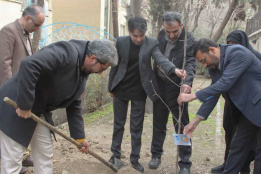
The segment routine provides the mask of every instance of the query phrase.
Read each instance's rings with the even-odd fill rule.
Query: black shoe
[[[144,172],[144,168],[143,167],[138,161],[139,160],[135,161],[131,161],[132,167],[136,170],[142,173]]]
[[[22,162],[22,166],[28,167],[29,166],[34,166],[34,164],[32,158],[29,156],[27,156]]]
[[[161,157],[156,158],[158,157],[154,157],[154,159],[153,157],[149,163],[149,168],[152,169],[157,169],[161,163]]]
[[[180,168],[180,173],[178,174],[190,174],[190,168]]]
[[[211,169],[211,173],[222,173],[224,170],[225,166],[224,162],[223,164],[215,167]]]
[[[26,167],[22,167],[21,172],[20,170],[19,174],[25,174],[26,173],[28,169]]]
[[[111,164],[115,164],[115,158],[120,159],[120,157],[111,156],[111,159],[110,157],[109,161]]]

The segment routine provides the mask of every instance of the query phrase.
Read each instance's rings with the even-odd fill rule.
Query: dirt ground
[[[224,134],[222,129],[222,125],[223,99],[220,102],[220,109],[215,109],[208,120],[203,123],[201,123],[195,132],[192,138],[193,146],[193,151],[191,159],[192,163],[191,172],[193,174],[205,174],[210,173],[210,169],[215,166],[223,163],[224,149]],[[71,144],[57,135],[58,142],[54,142],[54,174],[113,174],[113,171],[90,155],[84,155],[81,153]],[[171,118],[169,119],[167,135],[164,145],[164,153],[160,167],[156,170],[149,169],[148,164],[151,158],[150,147],[152,136],[152,114],[145,114],[144,129],[142,139],[142,147],[140,155],[141,156],[139,162],[145,167],[145,174],[175,174],[176,170],[175,164],[176,158],[176,146],[173,140],[173,135],[174,131]],[[93,122],[86,124],[85,128],[86,134],[86,138],[91,146],[90,148],[108,161],[111,155],[110,149],[113,127],[113,114],[110,113]],[[129,117],[126,123],[124,136],[122,144],[122,149],[123,151],[122,160],[128,165],[124,167],[117,173],[128,174],[133,174],[138,173],[131,167],[129,159],[131,148],[129,125]],[[209,85],[210,81],[203,78],[198,77],[195,81],[193,89],[194,91]],[[199,101],[193,101],[190,105],[189,109],[191,118],[195,116],[196,112],[200,105]],[[66,123],[58,128],[69,135]],[[30,170],[27,174],[33,173],[33,169],[31,167]]]

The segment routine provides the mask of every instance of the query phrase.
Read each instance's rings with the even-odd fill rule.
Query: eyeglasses
[[[104,71],[109,67],[104,68],[103,66],[104,65],[100,63],[102,70],[103,71]]]
[[[99,63],[101,67],[102,70],[100,71],[104,71],[109,67],[103,67],[104,64],[102,63],[97,59],[97,63]]]
[[[203,64],[206,63],[206,58],[205,57],[199,62]]]
[[[37,29],[38,28],[42,26],[42,24],[39,24],[35,23],[35,22],[31,16],[30,18]]]

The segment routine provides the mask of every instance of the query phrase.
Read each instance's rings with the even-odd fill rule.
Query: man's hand
[[[84,146],[80,149],[79,150],[83,153],[88,154],[89,149],[89,145],[87,141],[85,140],[80,143]]]
[[[174,72],[175,72],[175,73],[178,77],[182,77],[184,80],[186,76],[186,72],[184,69],[184,71],[180,69],[176,68]]]
[[[22,110],[18,108],[17,110],[16,108],[16,112],[18,116],[23,118],[26,119],[31,117],[31,110]]]
[[[181,93],[178,98],[178,104],[181,105],[182,105],[183,102],[189,102],[194,100],[197,99],[195,94],[189,94]]]
[[[183,131],[183,134],[188,134],[191,139],[192,136],[193,131],[197,128],[197,125],[201,122],[201,118],[197,116],[187,125],[186,125]]]
[[[114,96],[114,93],[110,93],[110,95],[113,99]]]
[[[183,84],[183,93],[185,93],[190,94],[191,92],[191,87],[189,85],[185,84]]]

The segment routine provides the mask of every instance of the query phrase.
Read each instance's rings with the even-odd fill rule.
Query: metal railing
[[[67,41],[71,39],[89,40],[100,39],[107,39],[115,41],[116,39],[111,35],[103,30],[100,29],[96,27],[79,24],[71,22],[58,22],[60,23],[55,23],[51,24],[41,27],[41,32],[42,34],[41,39],[39,43],[39,48],[41,48],[54,42],[61,41]]]

